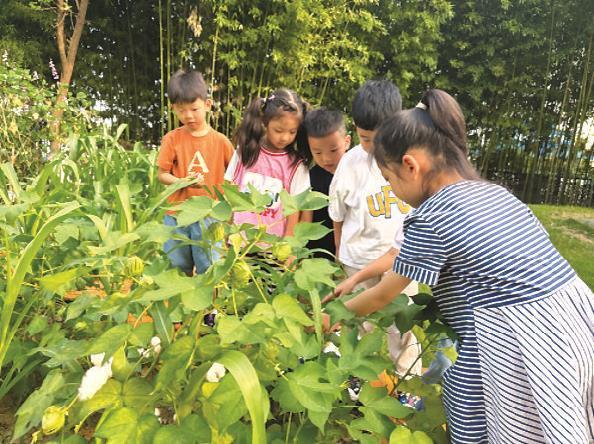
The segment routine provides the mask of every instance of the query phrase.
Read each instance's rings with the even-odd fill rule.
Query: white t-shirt
[[[388,182],[384,179],[374,158],[363,149],[359,144],[346,153],[340,161],[331,184],[329,194],[330,200],[328,212],[334,222],[343,222],[339,254],[340,261],[349,266],[361,269],[388,251],[391,247],[400,247],[402,240],[402,226],[405,215],[413,209],[394,195]]]

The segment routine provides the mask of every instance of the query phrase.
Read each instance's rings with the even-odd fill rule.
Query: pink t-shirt
[[[309,188],[309,175],[306,167],[300,161],[295,164],[287,152],[277,153],[261,148],[257,162],[246,169],[241,162],[236,152],[229,165],[225,178],[238,185],[241,192],[249,192],[249,185],[255,187],[259,192],[270,195],[272,202],[260,215],[250,212],[234,212],[234,223],[240,225],[244,223],[249,223],[255,225],[266,225],[268,233],[277,235],[281,237],[284,235],[287,221],[283,214],[282,204],[280,198],[280,194],[283,189],[288,191],[291,195],[301,193]]]

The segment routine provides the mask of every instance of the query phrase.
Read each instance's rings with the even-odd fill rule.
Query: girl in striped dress
[[[594,441],[594,307],[593,294],[551,244],[545,231],[528,207],[503,188],[480,179],[468,160],[465,123],[460,107],[449,94],[436,89],[428,91],[416,108],[399,112],[380,127],[374,141],[374,156],[396,195],[416,208],[404,222],[405,239],[393,269],[377,286],[346,302],[348,308],[362,316],[383,308],[413,280],[431,285],[443,316],[460,337],[459,355],[455,364],[444,374],[443,395],[452,443],[556,443],[579,444]]]

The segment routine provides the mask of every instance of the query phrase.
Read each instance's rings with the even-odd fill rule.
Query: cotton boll
[[[90,356],[90,360],[93,365],[94,366],[99,367],[103,365],[103,361],[105,356],[105,353],[100,353],[98,354],[91,354]]]
[[[333,353],[337,356],[340,357],[341,355],[339,348],[333,343],[331,342],[327,342],[324,347],[323,349],[323,353]]]
[[[206,380],[211,383],[215,382],[219,382],[221,378],[225,376],[226,372],[225,368],[222,364],[215,362],[207,372],[206,375]]]
[[[152,337],[150,342],[152,347],[155,354],[159,354],[161,351],[161,341],[159,337],[157,336],[153,336],[155,337]]]
[[[94,366],[88,369],[83,377],[78,391],[79,400],[84,401],[92,398],[107,381],[112,376],[111,367],[111,363],[108,363],[102,366]]]
[[[349,394],[351,401],[356,402],[359,398],[359,393],[349,387],[347,390]]]

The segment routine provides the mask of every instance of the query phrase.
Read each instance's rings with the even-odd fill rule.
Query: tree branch
[[[68,62],[73,65],[76,59],[76,56],[84,26],[89,0],[81,0],[80,3],[77,15],[76,24],[72,36],[68,49]]]
[[[59,54],[62,67],[64,67],[67,62],[66,49],[66,42],[64,32],[64,23],[67,10],[63,0],[57,0],[57,24],[56,37]]]

